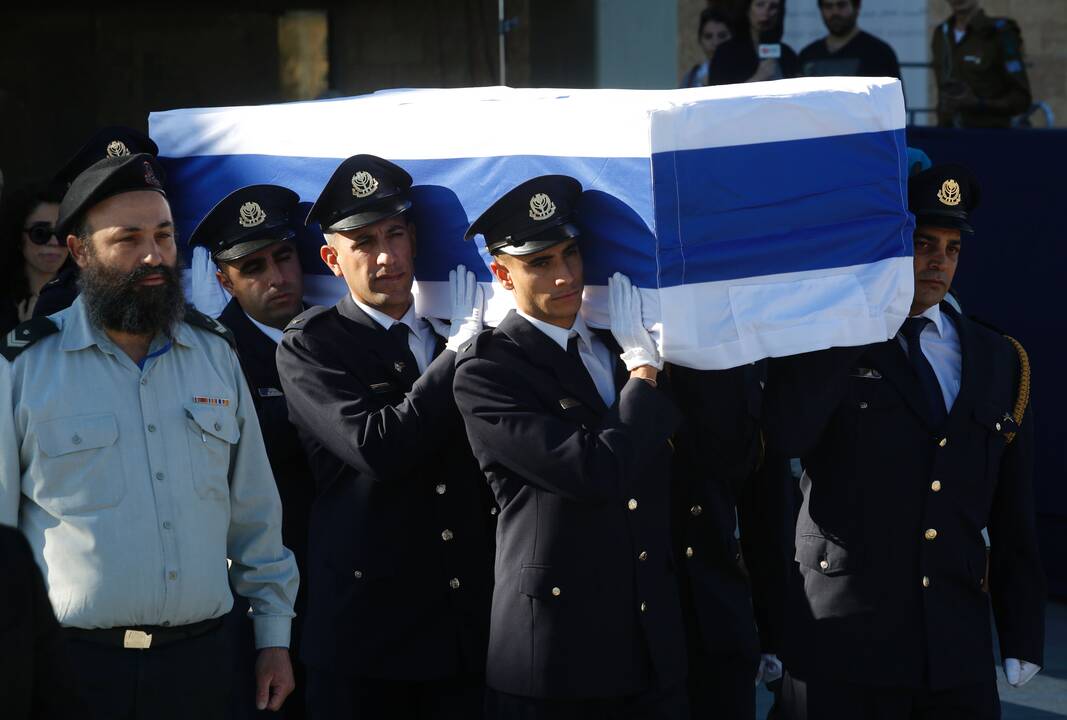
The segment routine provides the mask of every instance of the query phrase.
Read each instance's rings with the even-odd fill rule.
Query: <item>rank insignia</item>
[[[111,158],[116,157],[123,157],[131,154],[127,146],[122,142],[118,140],[114,140],[107,145],[106,152],[106,156]]]

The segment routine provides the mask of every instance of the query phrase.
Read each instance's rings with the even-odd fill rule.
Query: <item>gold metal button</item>
[[[947,446],[948,440],[947,438],[943,438],[938,442],[939,447],[943,448]]]
[[[927,589],[930,585],[930,581],[929,577],[925,576],[923,576],[922,581],[922,586]]]
[[[636,499],[631,498],[628,502],[627,506],[630,511],[634,511],[638,508],[638,503]]]
[[[444,529],[441,534],[442,540],[446,542],[451,541],[454,537],[454,533],[449,529]]]
[[[998,421],[995,425],[995,429],[999,432],[1001,429],[1001,425]]]
[[[493,506],[495,507],[491,507],[490,512],[489,510],[491,516],[496,516],[499,512],[497,507]]]
[[[442,483],[436,485],[435,492],[439,495],[444,495],[447,489],[446,484]]]
[[[551,590],[551,594],[555,597],[559,597],[561,594],[561,589],[558,587],[553,587]]]
[[[460,588],[460,580],[457,578],[452,578],[449,582],[450,587],[454,590]]]
[[[641,551],[638,556],[639,561],[643,562],[647,560],[648,556],[648,555],[647,551]]]
[[[931,483],[931,490],[934,492],[940,492],[942,487],[941,481],[936,480]]]
[[[354,570],[353,575],[355,579],[362,579],[364,573],[360,570]]]
[[[691,507],[690,511],[693,516],[699,516],[703,511],[702,506],[698,504]]]
[[[936,529],[931,529],[925,530],[924,536],[926,540],[935,540],[938,534]]]
[[[822,570],[828,570],[830,566],[830,563],[825,559],[824,559],[820,561],[819,565]]]
[[[685,551],[685,554],[687,558],[692,558],[694,555],[694,549],[691,547],[687,547]]]
[[[859,404],[859,408],[862,409],[867,409],[868,407],[868,403],[862,400]]]
[[[640,605],[640,611],[643,613],[647,611],[647,604],[643,601]]]

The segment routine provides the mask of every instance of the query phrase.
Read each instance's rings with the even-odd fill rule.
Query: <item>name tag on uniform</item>
[[[582,405],[579,401],[573,398],[563,398],[558,401],[560,405],[563,410],[567,410]]]
[[[881,379],[882,375],[879,371],[869,368],[854,368],[851,374],[852,377],[871,379]]]
[[[229,406],[231,400],[224,398],[204,396],[194,396],[192,401],[196,404],[199,404],[223,407]]]
[[[979,56],[969,55],[965,55],[963,59],[964,62],[968,62],[974,64],[980,64],[983,59]]]
[[[270,387],[264,388],[258,388],[258,393],[260,397],[282,397],[285,395],[279,389]]]

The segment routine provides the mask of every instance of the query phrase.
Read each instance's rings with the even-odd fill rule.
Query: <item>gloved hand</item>
[[[475,274],[461,264],[449,273],[449,281],[451,301],[450,325],[433,318],[427,318],[437,333],[447,338],[446,348],[455,352],[465,343],[477,335],[483,329],[484,292],[478,283]]]
[[[755,680],[756,687],[762,682],[770,683],[782,677],[783,673],[783,666],[776,654],[762,654],[761,657]]]
[[[1041,666],[1014,658],[1006,658],[1004,661],[1004,669],[1006,678],[1009,684],[1014,687],[1021,687],[1031,680],[1040,670]]]
[[[642,318],[640,293],[638,288],[633,287],[628,277],[617,272],[609,280],[609,310],[611,331],[622,350],[621,357],[628,371],[647,365],[662,371],[663,361],[652,338],[643,325]]]

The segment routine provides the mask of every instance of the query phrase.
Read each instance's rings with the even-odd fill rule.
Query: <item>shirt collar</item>
[[[582,340],[586,343],[587,347],[592,348],[592,335],[581,314],[577,315],[571,328],[562,328],[531,316],[517,309],[516,312],[566,351],[569,339],[572,333],[577,333]]]
[[[414,302],[411,303],[406,313],[399,320],[395,319],[379,310],[365,304],[352,296],[352,298],[356,305],[384,329],[388,330],[399,321],[406,324],[411,331],[420,339],[424,339],[424,328],[420,318],[416,315]]]
[[[938,335],[943,337],[943,316],[940,310],[939,305],[935,304],[928,308],[917,316],[913,317],[923,317],[931,320],[933,325],[936,329]]]
[[[266,336],[277,344],[281,343],[284,334],[283,330],[272,327],[259,322],[246,312],[246,317]]]
[[[83,297],[80,293],[68,310],[62,312],[58,317],[62,325],[61,329],[62,335],[60,348],[65,351],[83,350],[93,345],[109,350],[115,348],[114,344],[103,329],[94,325],[90,319]],[[184,321],[179,321],[175,326],[172,339],[159,335],[150,342],[149,353],[157,350],[170,340],[187,347],[193,346],[192,331]]]

